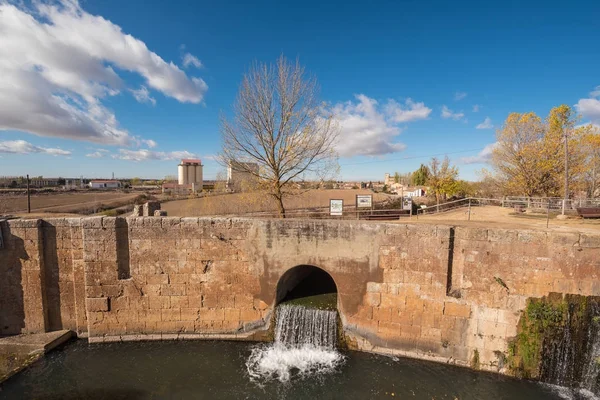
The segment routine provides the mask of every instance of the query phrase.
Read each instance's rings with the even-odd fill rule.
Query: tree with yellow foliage
[[[543,121],[534,112],[524,113],[511,113],[503,125],[497,132],[497,143],[492,152],[491,162],[496,174],[496,178],[507,194],[524,194],[528,196],[533,196],[542,192],[542,183],[545,172],[544,163],[539,161],[542,151],[544,134],[545,130]]]
[[[588,197],[593,198],[599,196],[600,184],[600,128],[594,126],[590,124],[581,128],[584,130],[581,141],[583,158],[583,163],[586,167],[583,171],[581,178],[581,189],[585,191]]]
[[[441,200],[446,200],[447,196],[455,193],[458,188],[457,184],[458,170],[457,166],[452,166],[448,157],[447,156],[441,161],[435,157],[432,158],[429,167],[429,175],[427,180],[427,184],[432,192],[435,194],[437,204],[439,204]]]
[[[582,156],[582,140],[584,129],[580,127],[576,129],[577,115],[569,105],[560,105],[552,109],[545,121],[534,113],[511,113],[503,125],[497,132],[497,143],[493,150],[491,162],[495,172],[495,176],[506,194],[555,197],[563,195],[567,197],[578,187],[580,177],[585,169]]]

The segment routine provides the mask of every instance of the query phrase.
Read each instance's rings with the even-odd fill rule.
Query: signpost
[[[403,210],[412,210],[412,199],[407,197],[408,198],[403,198],[402,207]]]
[[[333,216],[342,216],[343,214],[343,200],[339,199],[330,199],[330,215]]]
[[[356,195],[356,207],[359,208],[372,208],[373,203],[372,200],[372,196],[373,195],[370,194],[366,195]]]

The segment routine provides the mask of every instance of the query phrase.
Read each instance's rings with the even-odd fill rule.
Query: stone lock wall
[[[275,302],[278,282],[284,273],[297,265],[314,265],[331,274],[338,288],[338,306],[349,344],[357,349],[447,361],[469,366],[476,358],[483,369],[503,371],[503,358],[528,298],[544,296],[551,292],[600,295],[600,235],[544,231],[492,229],[352,221],[321,221],[145,217],[128,219],[101,217],[77,219],[15,220],[0,223],[6,247],[0,251],[0,335],[69,328],[94,341],[219,337],[223,338],[256,339],[267,329]]]

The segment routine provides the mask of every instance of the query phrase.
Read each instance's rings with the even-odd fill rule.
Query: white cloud
[[[457,91],[454,96],[454,100],[457,101],[459,101],[467,97],[467,93],[465,92],[463,92]]]
[[[590,98],[584,98],[579,100],[575,107],[579,114],[584,118],[588,120],[588,122],[581,125],[586,125],[590,123],[595,126],[600,126],[600,86],[596,86],[590,94]]]
[[[584,99],[580,99],[575,106],[577,110],[583,117],[588,119],[594,122],[600,122],[600,100],[592,98],[588,98]]]
[[[125,84],[113,67],[140,75],[145,79],[145,87],[158,91],[181,102],[201,103],[208,86],[202,79],[190,77],[173,63],[164,61],[161,57],[149,50],[143,42],[123,32],[120,27],[101,17],[92,15],[84,11],[76,0],[62,0],[50,1],[42,0],[32,2],[32,9],[26,8],[20,1],[13,5],[0,0],[0,107],[0,130],[17,130],[44,136],[68,138],[106,144],[128,145],[133,137],[125,130],[120,127],[115,115],[102,104],[103,98],[121,93]]]
[[[105,156],[106,155],[102,152],[100,151],[95,151],[95,152],[87,154],[86,153],[86,157],[95,158],[101,158]]]
[[[189,53],[185,53],[183,56],[183,65],[186,69],[190,66],[195,66],[193,67],[199,68],[203,67],[203,65],[201,61],[195,56]]]
[[[145,103],[147,102],[153,104],[151,105],[156,105],[156,100],[152,97],[151,97],[150,93],[146,87],[142,85],[140,89],[136,90],[132,89],[130,90],[137,101],[141,103]]]
[[[493,127],[493,125],[491,119],[488,117],[486,117],[483,122],[477,125],[476,128],[477,129],[492,129]]]
[[[48,154],[56,156],[70,156],[72,153],[68,151],[57,148],[47,148],[36,146],[30,143],[23,140],[17,140],[13,141],[0,141],[0,153],[15,154],[24,154],[41,153]]]
[[[450,118],[454,120],[459,120],[464,117],[464,113],[460,112],[455,113],[451,110],[445,105],[442,107],[442,111],[441,116],[446,119]]]
[[[425,119],[427,119],[432,111],[433,110],[425,106],[423,102],[415,102],[409,98],[405,101],[405,107],[393,100],[389,100],[385,107],[385,111],[388,117],[394,122],[398,123],[415,121]]]
[[[379,110],[377,101],[364,95],[355,95],[357,102],[350,101],[336,104],[331,110],[338,121],[341,131],[337,146],[338,153],[344,157],[359,155],[375,156],[398,152],[407,148],[404,144],[395,141],[397,136],[401,133],[401,129],[394,125],[393,121],[388,120],[383,112]]]
[[[112,158],[116,159],[136,161],[159,160],[173,160],[187,158],[192,158],[196,157],[195,154],[185,151],[161,152],[152,151],[147,149],[132,150],[124,149],[119,149],[118,154],[113,155]]]
[[[154,148],[158,145],[157,144],[154,140],[148,139],[146,140],[142,140],[142,142],[146,144],[149,148]]]
[[[475,112],[479,112],[481,107],[481,106],[476,104],[474,105],[473,106],[472,111]]]
[[[462,163],[467,164],[487,163],[491,160],[492,153],[497,143],[493,143],[483,147],[485,148],[476,155],[477,156],[465,157],[461,158]]]

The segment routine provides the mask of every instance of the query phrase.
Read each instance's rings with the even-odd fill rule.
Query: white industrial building
[[[178,185],[191,185],[194,191],[202,190],[203,184],[203,174],[201,160],[199,159],[182,159],[180,164],[178,166]]]
[[[259,165],[256,163],[250,163],[234,161],[230,161],[227,170],[227,187],[232,190],[238,191],[242,191],[250,188],[256,180],[259,172]]]
[[[89,184],[89,187],[93,189],[114,189],[119,188],[121,187],[121,183],[117,180],[91,180]]]

